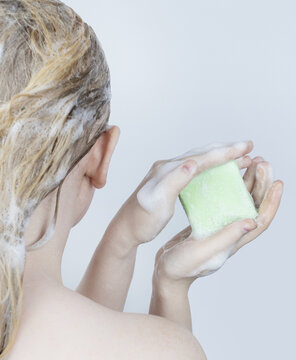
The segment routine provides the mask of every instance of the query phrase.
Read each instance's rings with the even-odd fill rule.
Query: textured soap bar
[[[237,220],[245,218],[255,218],[258,214],[252,197],[248,191],[241,175],[240,170],[235,160],[229,162],[204,171],[192,179],[190,183],[180,192],[179,197],[190,223],[192,230],[192,234],[199,238],[208,236],[218,231],[230,223]]]

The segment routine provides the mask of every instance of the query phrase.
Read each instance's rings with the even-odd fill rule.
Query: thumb
[[[187,184],[192,180],[196,173],[197,167],[197,162],[191,159],[186,161],[172,171],[167,179],[166,178],[168,191],[171,192],[175,199],[178,196],[182,189],[186,187]]]
[[[226,226],[221,230],[215,234],[206,239],[200,245],[204,245],[204,250],[208,253],[206,255],[210,257],[218,253],[226,250],[231,247],[237,242],[246,234],[250,231],[255,229],[258,225],[254,219],[242,219],[244,220],[239,220],[231,223]]]

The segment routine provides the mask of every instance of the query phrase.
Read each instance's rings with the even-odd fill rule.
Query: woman
[[[0,323],[0,357],[11,360],[66,359],[207,359],[199,343],[192,333],[190,310],[187,296],[189,287],[195,279],[215,271],[242,246],[254,239],[268,227],[279,207],[283,186],[281,181],[272,182],[270,165],[260,157],[252,159],[247,155],[253,148],[253,142],[214,145],[203,149],[195,149],[174,159],[156,161],[138,187],[117,213],[106,230],[76,291],[63,287],[61,275],[61,264],[63,252],[71,228],[81,220],[90,205],[95,190],[105,185],[110,162],[119,137],[119,127],[108,125],[110,113],[110,74],[104,53],[94,32],[73,10],[58,0],[0,0],[0,40],[1,46],[0,69],[0,176],[1,192],[0,215],[0,265],[0,292],[1,300]],[[233,223],[201,242],[191,236],[191,228],[187,227],[160,249],[156,256],[152,294],[149,314],[122,313],[131,280],[138,246],[155,238],[172,217],[177,196],[193,177],[204,170],[236,158],[241,169],[247,168],[244,180],[259,210],[257,220],[245,219]]]

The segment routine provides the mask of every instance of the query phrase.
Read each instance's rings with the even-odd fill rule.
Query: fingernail
[[[277,188],[280,189],[284,187],[284,184],[282,180],[277,180]]]
[[[246,223],[245,224],[243,228],[243,232],[246,233],[257,228],[257,223],[253,220],[251,220]]]

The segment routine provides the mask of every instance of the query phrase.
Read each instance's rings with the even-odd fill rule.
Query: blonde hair
[[[110,113],[110,74],[103,50],[92,28],[87,24],[69,7],[57,0],[0,0],[0,190],[1,194],[0,209],[0,359],[5,356],[13,344],[18,326],[22,300],[22,287],[25,253],[42,245],[49,239],[55,224],[60,190],[62,182],[75,165],[90,149],[102,132],[106,131]],[[24,236],[25,229],[31,215],[40,202],[58,186],[55,216],[49,231],[36,243],[25,249]]]

